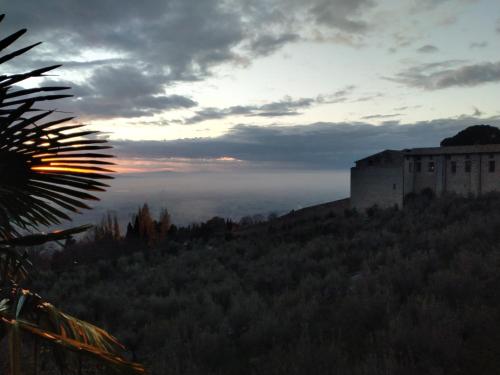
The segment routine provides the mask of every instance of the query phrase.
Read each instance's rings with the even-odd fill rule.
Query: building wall
[[[404,195],[410,192],[419,193],[425,188],[430,188],[438,195],[447,192],[453,192],[460,195],[478,195],[487,192],[496,191],[500,191],[500,154],[463,154],[461,155],[434,155],[432,159],[428,156],[411,156],[405,159],[405,184]],[[428,163],[432,161],[435,163],[435,169],[432,173],[428,168]],[[495,161],[495,170],[490,172],[489,166],[490,161]],[[421,172],[417,172],[416,163],[421,162]],[[470,172],[466,172],[466,164],[470,162]],[[453,170],[453,163],[455,163],[455,173]],[[410,172],[410,164],[412,164],[412,172]]]
[[[401,163],[389,167],[385,166],[355,167],[351,168],[351,206],[359,210],[363,210],[372,206],[377,205],[381,207],[391,207],[397,205],[402,208],[403,198],[403,176]]]
[[[500,154],[492,154],[490,155],[486,154],[482,154],[482,160],[481,181],[482,193],[485,193],[493,191],[500,191]],[[491,173],[489,169],[489,164],[490,160],[494,162],[495,170]]]
[[[447,181],[446,192],[453,192],[461,195],[478,194],[480,189],[479,178],[479,155],[450,155],[447,161]],[[469,160],[471,165],[471,171],[466,173],[466,164]],[[452,163],[456,163],[456,172],[453,174],[452,167]]]
[[[351,169],[351,206],[362,210],[375,205],[383,207],[402,206],[404,197],[408,193],[419,193],[424,189],[430,189],[438,195],[448,192],[452,192],[466,196],[471,194],[476,195],[493,191],[500,191],[500,153],[498,149],[487,150],[483,150],[483,146],[478,146],[481,150],[456,150],[461,153],[454,154],[448,149],[441,153],[436,148],[423,151],[433,153],[432,155],[422,153],[421,149],[414,149],[407,151],[405,157],[397,157],[397,153],[386,151],[358,161],[355,167]],[[466,171],[466,163],[470,163],[470,171]],[[490,162],[494,164],[492,171],[490,167]],[[416,151],[423,154],[410,154]],[[418,172],[417,164],[421,164]],[[430,163],[433,163],[433,167],[429,167]],[[391,158],[385,159],[388,154]]]

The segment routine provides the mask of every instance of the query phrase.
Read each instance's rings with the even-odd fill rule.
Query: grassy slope
[[[368,216],[351,212],[295,222],[286,226],[269,226],[258,235],[227,241],[217,238],[206,241],[168,241],[154,250],[137,245],[133,254],[86,264],[84,260],[63,272],[45,271],[33,287],[50,300],[81,317],[106,327],[126,342],[140,361],[145,362],[155,374],[497,374],[500,364],[500,195],[493,195],[478,199],[448,198],[432,201],[422,197],[404,210],[371,210]],[[110,247],[127,250],[131,245],[124,243],[89,245],[88,252]]]

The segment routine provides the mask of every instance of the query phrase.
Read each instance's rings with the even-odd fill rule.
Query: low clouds
[[[416,147],[437,146],[443,138],[451,136],[468,126],[481,123],[486,123],[500,127],[500,119],[480,119],[468,116],[463,116],[456,119],[444,119],[401,125],[392,122],[377,126],[366,123],[318,123],[310,125],[294,126],[266,127],[246,125],[238,125],[227,134],[214,138],[185,139],[170,141],[117,141],[113,142],[118,154],[122,158],[142,158],[146,159],[163,158],[214,159],[229,157],[256,165],[278,166],[302,169],[346,169],[353,165],[355,160],[385,149],[398,149]]]
[[[461,62],[454,60],[411,67],[388,79],[408,86],[429,90],[435,90],[444,89],[452,87],[471,87],[494,82],[500,82],[500,62],[486,62],[467,65],[457,66]]]

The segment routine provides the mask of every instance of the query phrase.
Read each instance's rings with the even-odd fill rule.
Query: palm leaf
[[[72,95],[62,93],[69,87],[52,86],[24,89],[13,85],[22,85],[23,81],[35,77],[41,77],[60,66],[54,65],[24,73],[0,76],[0,175],[9,177],[0,180],[0,240],[9,238],[15,235],[14,227],[31,228],[41,225],[59,224],[64,220],[71,220],[65,211],[75,212],[89,208],[83,201],[88,200],[99,200],[91,192],[103,191],[108,186],[97,181],[111,178],[108,174],[113,171],[101,166],[114,164],[103,160],[113,156],[100,152],[109,148],[105,140],[94,138],[97,132],[82,130],[82,125],[72,123],[73,117],[46,120],[54,116],[53,111],[35,109],[34,103],[63,99]],[[2,55],[3,51],[17,41],[27,31],[23,29],[0,40],[0,64],[4,63],[36,46],[36,44]]]
[[[19,289],[15,300],[8,304],[4,304],[4,309],[0,308],[0,321],[9,328],[9,336],[11,360],[19,362],[19,353],[20,349],[19,330],[31,336],[37,338],[52,345],[57,352],[58,364],[63,370],[71,359],[70,353],[84,355],[105,363],[107,367],[119,374],[144,374],[145,370],[142,365],[128,361],[123,357],[124,347],[117,339],[105,331],[93,325],[73,317],[62,312],[49,303],[44,301],[37,295],[33,294],[27,290]],[[19,364],[13,364],[12,374],[17,375]]]

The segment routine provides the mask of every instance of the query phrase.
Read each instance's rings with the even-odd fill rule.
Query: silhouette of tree
[[[482,145],[487,144],[500,144],[500,130],[496,127],[489,125],[473,125],[475,126],[470,126],[463,130],[457,133],[455,136],[447,138],[441,141],[440,146],[455,146],[474,145],[478,144]]]
[[[99,328],[70,316],[59,310],[36,294],[22,287],[27,278],[30,265],[26,254],[22,254],[16,249],[20,246],[35,246],[49,241],[69,239],[72,235],[90,228],[85,226],[47,234],[33,233],[39,225],[59,224],[63,220],[71,220],[66,212],[78,213],[80,209],[89,209],[83,200],[98,200],[88,192],[103,191],[109,186],[100,181],[111,178],[105,173],[112,172],[102,166],[113,164],[106,160],[113,156],[97,152],[111,147],[105,141],[96,137],[97,132],[84,130],[81,125],[73,123],[71,117],[54,119],[55,112],[35,107],[40,102],[66,98],[72,95],[54,93],[64,91],[69,87],[40,87],[25,89],[17,86],[32,77],[42,77],[60,65],[55,65],[20,74],[0,75],[0,197],[0,321],[6,329],[0,331],[0,338],[7,334],[9,338],[9,358],[11,375],[21,375],[21,335],[31,336],[38,342],[47,343],[54,347],[57,363],[63,370],[72,359],[71,352],[92,357],[107,364],[110,369],[120,373],[144,373],[143,366],[127,361],[122,355],[124,348],[115,338]],[[27,29],[22,29],[0,41],[0,53],[10,46],[25,33]],[[40,43],[36,43],[0,56],[0,65],[28,51]],[[37,372],[36,350],[33,371]],[[0,21],[5,17],[1,14]]]

